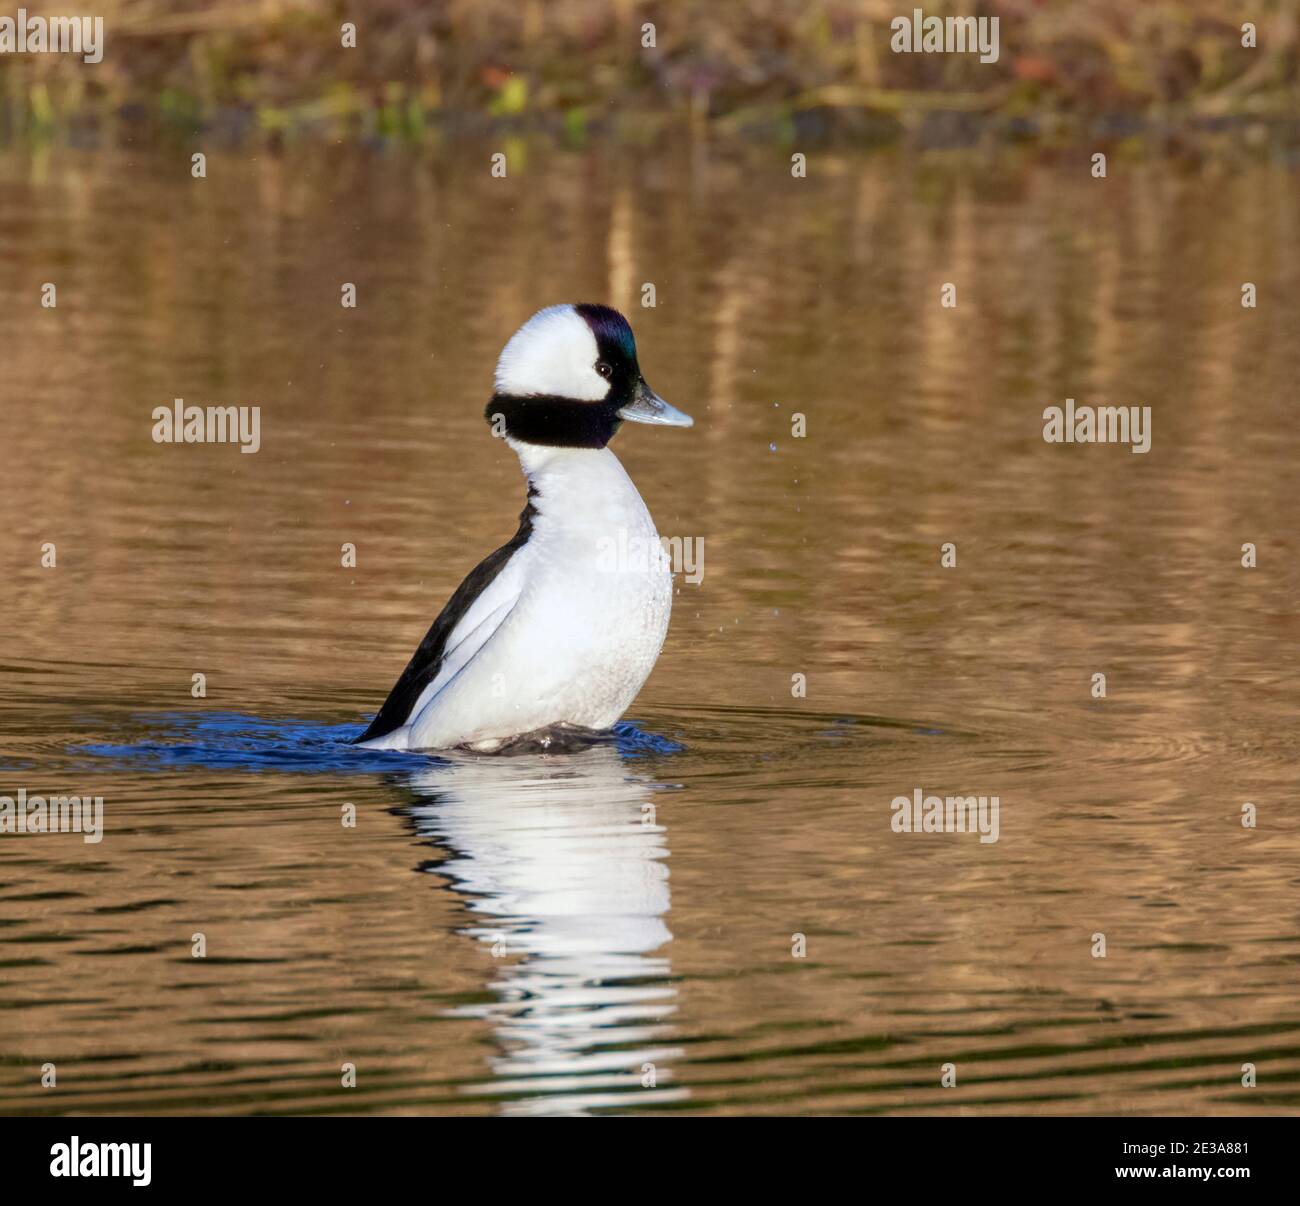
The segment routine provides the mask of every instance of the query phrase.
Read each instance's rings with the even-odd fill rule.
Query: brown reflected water
[[[452,148],[429,160],[365,153],[211,154],[207,181],[190,179],[187,153],[0,153],[0,575],[0,792],[102,794],[105,840],[32,834],[0,837],[0,1109],[7,1111],[1240,1112],[1300,1107],[1300,824],[1297,789],[1300,176],[1270,164],[1117,163],[1101,182],[1074,161],[814,157],[808,180],[792,180],[784,154],[513,152],[508,180],[490,178],[487,148]],[[376,707],[445,597],[480,556],[513,533],[524,490],[515,461],[480,418],[500,344],[535,308],[560,300],[605,300],[630,312],[650,383],[698,420],[692,432],[625,429],[615,445],[666,535],[704,538],[704,582],[680,585],[667,647],[630,717],[644,736],[566,757],[430,760],[353,756],[338,740]],[[151,410],[173,400],[262,407],[261,450],[153,444]],[[1152,450],[1045,444],[1040,412],[1064,401],[1153,407]],[[890,800],[914,791],[1000,796],[1000,838],[891,832]],[[340,308],[342,283],[357,284],[359,308]]]

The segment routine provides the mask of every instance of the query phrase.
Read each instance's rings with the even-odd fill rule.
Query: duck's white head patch
[[[511,337],[500,355],[495,374],[495,389],[498,394],[516,397],[543,396],[594,402],[604,400],[610,388],[610,382],[598,373],[595,366],[600,357],[596,336],[586,320],[569,303],[545,308],[536,313]]]

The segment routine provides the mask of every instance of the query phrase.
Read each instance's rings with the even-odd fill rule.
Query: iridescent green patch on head
[[[597,304],[577,304],[573,308],[591,327],[602,357],[619,367],[637,368],[637,354],[635,340],[631,327],[623,315],[610,307]]]

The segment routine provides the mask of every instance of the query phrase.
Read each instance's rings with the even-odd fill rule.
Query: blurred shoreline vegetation
[[[375,0],[367,3],[321,0],[100,0],[93,10],[104,17],[104,61],[90,66],[71,54],[0,55],[0,138],[87,143],[169,135],[179,138],[425,142],[464,135],[541,133],[575,145],[596,136],[643,144],[674,128],[749,140],[867,145],[908,139],[925,146],[967,146],[988,138],[1062,143],[1088,137],[1253,135],[1253,141],[1300,145],[1300,0],[945,0],[919,4],[925,15],[999,17],[999,61],[983,65],[976,54],[896,54],[890,50],[890,21],[918,7],[910,0]],[[28,0],[29,15],[89,13],[89,6]],[[341,29],[347,20],[357,24],[356,48],[343,47]],[[1256,23],[1257,48],[1242,47],[1242,22]],[[641,46],[646,22],[654,23],[655,47]]]

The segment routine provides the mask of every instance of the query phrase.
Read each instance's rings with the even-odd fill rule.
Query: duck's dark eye
[[[608,362],[601,360],[596,362],[595,367],[596,372],[602,377],[608,379],[612,376],[613,368]]]

